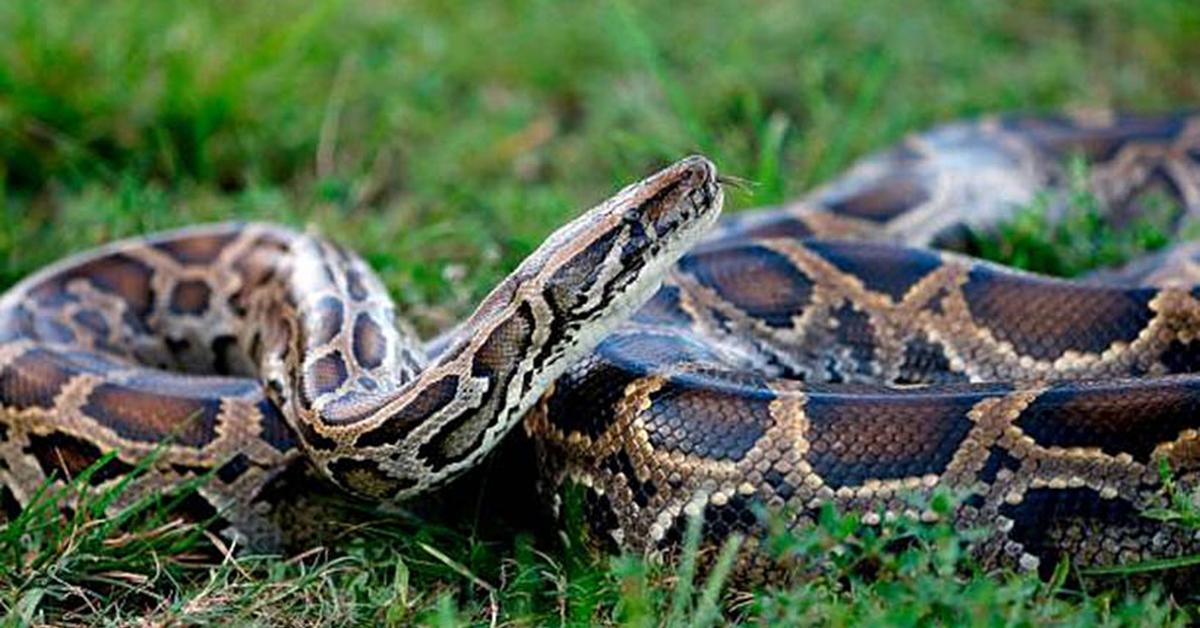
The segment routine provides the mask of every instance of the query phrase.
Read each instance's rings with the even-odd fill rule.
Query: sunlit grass
[[[251,622],[274,624],[436,624],[702,626],[736,620],[759,624],[904,625],[1039,625],[1049,622],[1076,625],[1181,625],[1196,618],[1196,608],[1171,604],[1155,587],[1082,589],[1064,561],[1049,582],[1005,570],[983,571],[969,552],[972,531],[955,530],[947,522],[958,503],[943,493],[913,507],[939,515],[935,524],[905,517],[866,526],[860,513],[842,513],[827,505],[811,527],[789,530],[772,517],[764,548],[774,556],[800,558],[806,575],[790,585],[747,590],[728,578],[741,540],[734,535],[720,548],[701,546],[699,520],[692,520],[677,560],[664,562],[628,555],[605,557],[577,547],[551,550],[523,535],[485,547],[435,522],[375,515],[358,533],[328,548],[316,548],[295,556],[261,556],[236,551],[204,528],[174,516],[170,500],[142,500],[105,514],[123,490],[123,485],[99,493],[83,490],[104,459],[61,488],[42,491],[20,517],[0,527],[0,606],[13,624],[144,620],[159,624]],[[1169,524],[1199,529],[1193,496],[1178,494],[1171,508],[1149,514]],[[1158,567],[1127,566],[1119,576],[1128,577]],[[177,501],[197,486],[181,489]],[[61,514],[69,503],[75,514]]]

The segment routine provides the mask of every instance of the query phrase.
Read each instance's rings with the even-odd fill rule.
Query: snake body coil
[[[1159,463],[1169,464],[1184,489],[1197,485],[1200,464],[1200,290],[1194,290],[1194,248],[1186,245],[1089,283],[1050,279],[916,246],[955,246],[970,232],[991,229],[1044,190],[1062,189],[1064,157],[1079,152],[1093,164],[1091,187],[1118,223],[1163,191],[1183,207],[1182,222],[1200,210],[1200,119],[1177,116],[995,119],[943,126],[857,164],[847,175],[792,206],[734,216],[701,241],[721,210],[721,190],[711,163],[690,157],[632,186],[552,235],[455,330],[427,347],[394,323],[394,305],[362,259],[328,241],[269,225],[217,225],[127,241],[59,263],[19,283],[0,299],[0,483],[11,515],[50,477],[73,477],[107,451],[117,456],[90,479],[99,488],[122,480],[138,461],[158,450],[152,469],[134,478],[123,499],[175,488],[188,479],[213,473],[197,494],[230,534],[264,545],[280,544],[293,535],[279,505],[293,497],[280,486],[299,469],[314,468],[342,489],[373,500],[398,500],[434,489],[476,464],[522,417],[539,450],[546,485],[579,484],[592,536],[635,551],[658,552],[677,546],[689,515],[703,514],[708,539],[742,531],[760,537],[759,504],[789,515],[791,525],[805,526],[826,501],[867,512],[867,521],[910,511],[909,496],[946,488],[966,495],[956,520],[991,531],[978,545],[985,562],[1045,567],[1067,552],[1083,566],[1176,556],[1200,549],[1196,534],[1142,517],[1141,510],[1165,504]],[[751,577],[763,576],[752,551],[745,564]]]

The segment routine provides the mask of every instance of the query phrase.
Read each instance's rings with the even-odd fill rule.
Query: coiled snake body
[[[133,478],[122,499],[173,489],[190,478],[211,474],[194,506],[218,513],[225,532],[259,545],[278,545],[294,534],[285,515],[295,469],[314,468],[344,490],[372,500],[397,500],[429,491],[475,465],[521,419],[537,445],[547,486],[582,485],[587,523],[594,537],[634,551],[655,552],[677,545],[688,517],[702,513],[711,540],[737,531],[760,537],[759,504],[805,525],[826,501],[865,511],[867,522],[911,510],[910,495],[946,488],[966,495],[956,521],[991,531],[978,545],[985,562],[1044,567],[1066,553],[1083,566],[1176,556],[1200,549],[1195,533],[1144,518],[1140,510],[1165,504],[1159,464],[1168,465],[1184,489],[1196,486],[1200,465],[1200,308],[1188,245],[1087,283],[1049,279],[922,247],[961,244],[964,233],[992,228],[1042,191],[1061,189],[1064,157],[1079,152],[1092,163],[1091,187],[1118,224],[1145,203],[1149,189],[1178,201],[1184,222],[1200,210],[1200,119],[1180,114],[1160,117],[1004,118],[942,126],[861,162],[841,178],[793,205],[734,216],[715,225],[723,197],[714,167],[704,158],[690,157],[632,186],[553,234],[458,327],[426,347],[394,320],[393,304],[369,268],[354,254],[321,238],[269,225],[216,225],[121,242],[58,264],[22,281],[0,299],[0,481],[8,514],[18,511],[50,477],[73,477],[107,451],[116,456],[89,480],[100,488],[122,480],[144,457],[157,452],[150,470]]]

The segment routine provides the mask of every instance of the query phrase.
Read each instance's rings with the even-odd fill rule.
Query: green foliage
[[[947,522],[958,501],[941,493],[927,501],[913,500],[913,509],[938,515],[933,524],[905,516],[865,525],[860,514],[824,508],[814,526],[789,530],[773,516],[767,546],[777,556],[790,556],[811,567],[798,583],[750,592],[730,587],[729,577],[741,539],[733,536],[719,549],[700,546],[700,520],[690,522],[679,560],[666,564],[629,555],[605,557],[569,549],[562,558],[543,552],[525,535],[508,544],[483,544],[429,521],[375,513],[368,524],[336,546],[285,558],[234,553],[216,537],[172,515],[172,507],[197,486],[188,487],[171,500],[146,500],[112,509],[124,485],[97,493],[84,490],[104,459],[58,490],[45,489],[22,515],[0,529],[0,602],[11,624],[141,620],[164,624],[224,623],[301,624],[434,624],[710,626],[716,623],[870,625],[1181,625],[1196,618],[1196,609],[1169,604],[1156,589],[1125,594],[1114,588],[1090,595],[1065,586],[1066,563],[1048,583],[1032,575],[981,571],[968,550],[972,531],[956,531]],[[1194,497],[1177,494],[1170,508],[1149,515],[1197,529]],[[60,508],[73,503],[77,513],[64,519]]]
[[[0,14],[0,288],[66,253],[124,236],[200,221],[251,219],[315,225],[364,253],[423,332],[446,328],[557,225],[619,185],[687,152],[705,152],[726,172],[754,183],[731,195],[732,210],[784,201],[834,176],[854,158],[937,121],[995,110],[1043,110],[1075,105],[1149,108],[1194,105],[1200,95],[1200,4],[1186,0],[1068,0],[1019,2],[745,2],[714,0],[687,5],[648,2],[580,3],[522,0],[479,3],[284,0],[271,3],[6,0]],[[500,528],[376,513],[334,545],[299,556],[230,556],[221,543],[147,501],[109,509],[119,493],[79,496],[87,472],[62,491],[48,491],[0,531],[0,602],[12,623],[461,624],[679,625],[713,623],[1073,624],[1183,622],[1195,611],[1119,590],[1090,596],[1020,575],[980,573],[946,526],[862,526],[855,515],[826,512],[814,529],[776,535],[777,551],[835,556],[797,587],[737,592],[688,551],[674,568],[628,556],[608,559]],[[1009,226],[985,253],[1024,266],[1071,275],[1163,245],[1160,221],[1116,231],[1097,223],[1088,198],[1072,192],[1065,227],[1039,222],[1037,205]],[[1195,527],[1195,513],[1184,499],[1154,516]],[[55,505],[79,499],[74,515],[63,518]],[[480,512],[490,512],[487,492],[478,496]]]
[[[1130,225],[1117,226],[1104,219],[1097,200],[1088,189],[1089,170],[1085,162],[1076,158],[1070,162],[1069,178],[1065,199],[1043,194],[1006,224],[1002,225],[996,235],[980,238],[978,242],[981,257],[1028,270],[1058,276],[1073,277],[1097,268],[1116,267],[1139,256],[1162,248],[1169,244],[1168,235],[1172,230],[1172,220],[1180,213],[1175,200],[1147,194],[1141,212],[1132,218]],[[1050,218],[1056,209],[1060,215],[1057,220]],[[1058,203],[1065,205],[1061,210],[1052,206]]]
[[[1193,103],[1200,91],[1193,69],[1200,63],[1200,6],[1186,0],[1036,2],[1018,6],[991,2],[765,2],[714,0],[682,11],[667,4],[631,1],[593,4],[516,0],[478,5],[424,1],[384,2],[161,3],[14,0],[0,4],[0,182],[6,191],[0,214],[0,286],[62,255],[114,237],[197,221],[238,218],[315,224],[364,252],[423,331],[432,332],[460,315],[557,224],[621,184],[687,152],[707,152],[725,172],[759,184],[731,196],[732,209],[777,203],[832,177],[854,158],[937,121],[994,110],[1035,110],[1077,105],[1158,108]]]
[[[51,606],[69,601],[86,604],[120,603],[131,597],[140,598],[153,595],[153,587],[161,581],[178,578],[187,565],[190,553],[202,531],[167,516],[179,499],[167,497],[140,500],[123,507],[116,516],[105,516],[105,510],[116,502],[122,490],[144,470],[144,465],[123,479],[117,487],[98,495],[88,495],[85,490],[93,476],[111,459],[112,455],[102,458],[61,489],[46,484],[23,511],[0,530],[0,603],[10,615],[29,621],[43,604]],[[184,492],[195,489],[183,486]]]

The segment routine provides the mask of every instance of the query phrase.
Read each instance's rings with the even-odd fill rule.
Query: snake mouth
[[[651,256],[661,255],[664,259],[674,259],[693,246],[701,235],[714,224],[723,206],[723,193],[715,165],[703,156],[693,155],[679,161],[642,182],[643,191],[635,196],[625,215],[625,222],[633,225],[634,239],[647,243]]]
[[[694,155],[685,158],[622,191],[616,198],[623,199],[620,224],[614,226],[613,232],[621,244],[616,248],[615,283],[626,285],[642,280],[657,285],[673,264],[689,250],[695,246],[718,218],[723,204],[723,193],[714,163],[702,156]]]
[[[595,293],[596,299],[584,299],[591,305],[589,315],[603,309],[603,304],[613,305],[611,314],[616,318],[624,316],[641,304],[659,285],[671,266],[700,240],[718,218],[723,202],[723,196],[714,164],[703,156],[692,156],[683,159],[646,178],[623,189],[600,209],[589,233],[590,241],[587,248],[564,266],[576,268],[566,276],[587,277],[576,288],[587,286],[582,293]],[[554,277],[563,278],[561,269]]]

